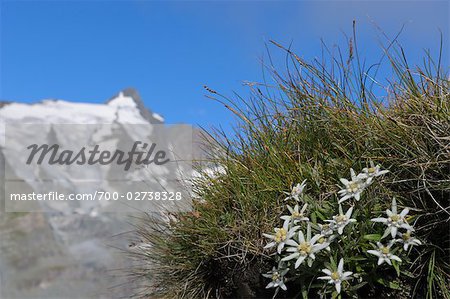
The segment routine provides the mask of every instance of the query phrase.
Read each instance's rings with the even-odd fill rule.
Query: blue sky
[[[345,47],[345,34],[351,35],[352,19],[357,20],[360,54],[371,64],[380,58],[379,42],[384,40],[371,22],[377,23],[391,38],[405,25],[400,41],[407,50],[411,65],[420,62],[424,49],[429,48],[436,55],[439,44],[440,29],[443,33],[445,46],[445,63],[448,67],[449,1],[366,1],[356,2],[334,1],[87,1],[1,1],[0,70],[0,100],[34,102],[48,97],[74,101],[103,102],[125,87],[134,87],[139,91],[147,106],[165,117],[168,123],[190,123],[206,127],[223,125],[226,129],[231,120],[231,114],[219,104],[206,98],[203,84],[230,96],[235,91],[244,97],[249,93],[242,85],[242,81],[258,81],[262,80],[261,59],[265,54],[265,43],[272,39],[284,45],[290,45],[302,57],[309,59],[320,56],[321,38],[329,45],[337,44]],[[284,61],[282,53],[271,46],[274,60],[282,66]],[[389,78],[389,72],[380,74]]]

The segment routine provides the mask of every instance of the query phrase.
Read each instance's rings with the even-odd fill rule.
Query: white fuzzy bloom
[[[325,220],[325,221],[330,223],[332,228],[336,230],[340,234],[342,234],[344,229],[349,223],[356,222],[356,219],[351,219],[351,215],[354,207],[350,207],[344,215],[342,208],[342,207],[339,203],[339,214],[335,216],[333,216],[333,220]]]
[[[350,276],[352,276],[353,272],[347,271],[344,272],[343,268],[344,262],[343,258],[341,258],[338,265],[337,271],[333,271],[329,269],[324,269],[321,271],[327,275],[327,276],[318,277],[318,279],[327,280],[328,280],[328,283],[336,285],[335,286],[336,290],[338,294],[341,292],[341,284],[342,282],[353,278]]]
[[[391,260],[395,260],[401,263],[401,259],[397,256],[391,253],[390,249],[395,242],[395,240],[391,240],[388,244],[389,245],[385,246],[379,242],[377,242],[378,249],[376,250],[368,250],[367,252],[371,254],[376,255],[378,258],[378,265],[380,265],[384,263],[385,262],[389,264],[389,265],[393,265],[392,264]]]
[[[307,233],[306,240],[302,231],[298,231],[298,242],[292,239],[287,241],[286,243],[289,247],[286,250],[286,252],[292,252],[291,254],[281,259],[281,261],[288,261],[293,259],[297,259],[295,264],[295,268],[297,268],[302,264],[305,259],[307,259],[308,266],[311,267],[312,263],[315,258],[315,253],[322,249],[320,245],[316,243],[322,235],[318,234],[311,238],[311,227],[308,223],[307,229]]]
[[[289,229],[290,223],[289,221],[285,221],[282,228],[274,228],[275,234],[272,235],[263,233],[265,234],[262,235],[272,240],[273,241],[269,243],[264,247],[265,249],[277,246],[277,250],[278,254],[281,254],[281,252],[286,244],[286,242],[290,240],[294,235],[297,230],[298,230],[299,226],[295,226],[290,228]]]
[[[409,249],[407,248],[410,246],[418,245],[422,245],[422,242],[416,238],[415,238],[411,236],[411,232],[409,229],[407,232],[403,233],[397,233],[397,237],[398,236],[401,238],[396,241],[399,242],[403,243],[403,247],[405,251]]]
[[[399,228],[408,229],[406,230],[413,231],[413,227],[408,224],[405,218],[409,212],[409,208],[404,208],[400,214],[397,214],[397,206],[396,199],[393,197],[391,210],[388,209],[386,210],[387,218],[382,218],[382,217],[370,219],[374,222],[379,222],[387,225],[387,229],[386,229],[383,237],[387,236],[390,232],[392,239],[396,236]]]
[[[292,215],[286,215],[279,217],[284,220],[292,222],[294,225],[301,221],[309,221],[309,218],[304,215],[304,213],[307,207],[307,204],[305,203],[300,211],[299,210],[299,206],[297,203],[293,208],[288,205],[287,206],[288,209],[291,214]]]
[[[324,236],[328,236],[333,235],[335,228],[333,223],[328,223],[326,224],[318,224],[320,230],[320,234]]]
[[[339,201],[339,203],[341,203],[351,198],[355,198],[358,202],[360,199],[361,193],[363,192],[366,187],[367,186],[365,180],[364,182],[365,176],[360,174],[356,175],[353,169],[350,169],[351,175],[351,179],[350,181],[346,179],[342,178],[340,180],[344,187],[342,190],[338,191],[341,197]]]
[[[287,288],[284,282],[284,276],[288,273],[289,269],[278,269],[275,267],[273,267],[272,271],[266,274],[263,274],[264,277],[272,279],[271,280],[271,282],[265,287],[268,288],[278,288],[278,287],[286,291],[288,289]]]
[[[371,184],[372,181],[374,177],[377,177],[385,174],[389,172],[389,170],[381,170],[380,171],[381,167],[380,165],[374,165],[373,161],[370,161],[370,167],[363,168],[362,173],[363,176],[365,176],[367,185]]]
[[[330,245],[337,237],[337,235],[333,235],[335,234],[327,236],[321,235],[321,237],[317,240],[317,244],[319,248],[320,249],[318,250],[325,249],[330,252],[330,250],[331,252]]]
[[[300,196],[302,195],[303,191],[306,186],[306,181],[305,179],[302,183],[298,183],[298,184],[292,187],[291,193],[283,192],[289,196],[285,198],[285,201],[291,199],[293,199],[298,202],[299,200],[300,202]]]

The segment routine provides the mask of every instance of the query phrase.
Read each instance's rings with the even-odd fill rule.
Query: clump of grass
[[[210,162],[226,171],[193,179],[195,195],[191,212],[171,214],[170,221],[162,221],[150,216],[141,220],[137,231],[140,239],[153,246],[134,255],[139,263],[134,270],[136,276],[148,279],[148,288],[137,293],[136,297],[155,296],[165,298],[199,298],[272,297],[273,292],[264,289],[268,281],[260,275],[269,271],[274,264],[273,256],[263,249],[266,241],[262,234],[279,226],[279,217],[282,213],[283,191],[289,191],[293,184],[308,179],[309,205],[316,208],[326,207],[336,200],[333,196],[339,189],[337,178],[346,174],[349,168],[362,169],[370,161],[375,161],[391,172],[376,192],[387,196],[376,197],[380,205],[388,206],[393,195],[400,199],[402,205],[411,207],[416,220],[416,234],[425,244],[412,251],[406,266],[405,274],[395,285],[378,280],[357,290],[361,297],[432,298],[450,298],[450,233],[450,98],[448,73],[444,72],[440,60],[436,64],[428,54],[425,66],[410,68],[400,46],[385,52],[397,78],[388,87],[386,100],[382,101],[374,93],[368,81],[368,72],[361,65],[356,48],[352,47],[347,59],[332,57],[330,65],[304,61],[288,49],[276,44],[285,52],[290,63],[286,74],[282,75],[270,68],[275,84],[250,84],[252,95],[249,99],[230,100],[215,93],[214,97],[229,108],[239,119],[232,136],[216,131]],[[289,298],[308,294],[309,286],[304,282],[302,287],[278,295]],[[390,278],[392,273],[380,273]]]

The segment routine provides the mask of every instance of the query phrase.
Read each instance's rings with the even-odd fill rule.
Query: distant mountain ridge
[[[24,182],[18,192],[40,191],[39,179],[45,176],[58,182],[60,188],[75,193],[94,191],[74,180],[80,177],[99,178],[92,188],[97,190],[125,192],[131,190],[119,187],[110,177],[116,173],[112,167],[106,166],[76,168],[72,165],[65,167],[46,166],[30,170],[21,160],[23,156],[18,150],[25,144],[35,143],[60,144],[72,144],[75,149],[84,144],[87,136],[95,144],[114,147],[124,140],[144,140],[149,136],[148,131],[162,132],[162,140],[183,152],[188,152],[193,148],[192,140],[186,139],[182,129],[165,124],[161,116],[146,107],[136,90],[129,88],[121,91],[103,104],[72,102],[61,100],[44,100],[34,103],[0,102],[0,206],[0,298],[10,299],[63,298],[69,299],[88,298],[110,299],[115,298],[128,298],[134,291],[129,282],[122,287],[125,277],[114,276],[110,271],[114,269],[127,269],[130,262],[105,243],[124,250],[129,246],[128,239],[121,235],[130,230],[126,213],[104,213],[109,202],[94,201],[83,203],[39,203],[46,212],[20,213],[5,213],[5,175]],[[158,186],[170,191],[176,190],[175,182],[164,178],[176,176],[172,168],[165,166],[150,174],[140,169],[123,176],[124,184],[133,179],[132,174],[143,180],[153,176],[159,179]],[[92,126],[66,134],[58,124],[101,124],[112,124],[115,130],[91,130]],[[10,133],[6,144],[5,124],[27,124],[45,125]],[[48,124],[57,124],[48,131],[44,131]],[[192,134],[198,136],[199,130],[194,130]],[[123,237],[112,238],[115,234]]]
[[[128,88],[123,90],[108,100],[103,104],[77,102],[73,102],[57,99],[45,99],[35,103],[3,102],[0,103],[0,126],[5,123],[23,122],[54,123],[90,123],[122,121],[139,124],[141,123],[160,124],[164,124],[164,118],[160,115],[153,112],[145,106],[138,92],[132,88]],[[121,120],[117,119],[122,116]]]
[[[13,189],[26,189],[30,187],[33,191],[40,192],[53,188],[42,184],[42,181],[53,181],[66,192],[75,193],[101,191],[115,191],[124,192],[129,191],[129,184],[136,181],[157,183],[161,185],[158,189],[162,187],[170,189],[174,188],[173,182],[180,178],[181,170],[191,172],[193,167],[176,161],[192,161],[194,131],[190,125],[166,125],[160,115],[146,108],[137,91],[133,89],[125,89],[103,104],[76,102],[70,102],[62,100],[44,100],[33,104],[9,103],[0,108],[0,129],[2,133],[0,143],[0,155],[3,155],[6,182],[19,180],[24,182],[24,186]],[[123,171],[123,167],[116,163],[85,165],[74,163],[63,165],[26,163],[27,158],[30,154],[29,145],[56,145],[63,150],[77,152],[84,147],[98,146],[102,151],[106,150],[111,153],[119,150],[127,154],[138,141],[141,145],[156,143],[159,149],[171,154],[173,163],[162,165],[148,165],[144,167],[135,166],[128,171]],[[109,202],[94,202],[82,205],[88,209],[80,212],[84,213],[95,212],[103,205],[108,206]],[[72,213],[61,203],[52,203],[52,208],[58,208],[59,212]],[[92,180],[99,183],[81,184],[79,180]],[[114,182],[119,179],[124,181],[123,186]],[[143,153],[146,149],[137,149]],[[51,205],[43,202],[39,205]],[[46,158],[52,157],[49,153]]]

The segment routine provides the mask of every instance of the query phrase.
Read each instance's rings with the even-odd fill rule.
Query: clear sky
[[[125,87],[134,87],[139,91],[147,106],[165,117],[168,123],[190,123],[207,127],[222,125],[226,127],[232,116],[219,104],[205,98],[204,84],[227,95],[232,95],[234,90],[244,97],[249,93],[242,85],[242,81],[261,81],[261,59],[265,54],[265,43],[272,39],[284,45],[290,45],[301,56],[308,59],[320,56],[321,38],[329,45],[337,44],[345,47],[344,34],[351,35],[353,18],[357,21],[361,54],[370,64],[378,61],[380,54],[379,43],[383,38],[371,22],[375,22],[392,38],[405,25],[400,41],[407,51],[412,65],[419,62],[425,48],[436,54],[439,46],[440,29],[444,37],[445,63],[448,68],[449,1],[365,1],[355,2],[333,1],[91,1],[1,1],[1,20],[0,99],[31,103],[48,97],[73,101],[103,102]],[[280,51],[271,46],[271,52],[281,67],[284,61]]]

